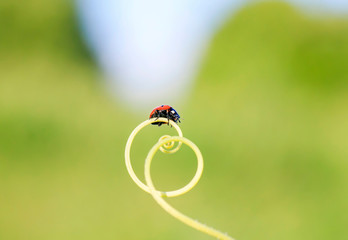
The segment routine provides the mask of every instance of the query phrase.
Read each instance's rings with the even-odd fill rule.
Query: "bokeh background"
[[[90,30],[82,9],[84,2],[30,0],[22,1],[1,0],[0,5],[0,240],[35,239],[148,239],[212,239],[177,221],[162,210],[149,195],[138,188],[129,177],[124,164],[124,149],[127,138],[134,127],[147,118],[153,107],[162,104],[172,104],[182,117],[181,125],[184,135],[199,146],[205,159],[205,169],[199,185],[184,196],[168,200],[179,210],[238,239],[283,239],[325,239],[346,240],[348,235],[348,20],[342,1],[332,1],[333,5],[314,6],[314,0],[302,5],[297,1],[226,4],[209,19],[209,29],[199,36],[198,47],[192,54],[196,54],[184,76],[179,75],[185,89],[171,88],[172,80],[164,84],[174,102],[161,102],[151,107],[144,107],[142,103],[120,95],[128,75],[117,74],[122,65],[116,65],[116,73],[110,72],[91,38],[94,32]],[[186,146],[178,154],[167,156],[157,153],[152,172],[155,184],[159,189],[171,190],[184,186],[195,173],[195,156]],[[136,140],[132,150],[134,169],[143,180],[144,157],[161,134],[176,134],[172,128],[151,126],[144,130]],[[149,95],[162,96],[151,88],[145,90]],[[163,67],[170,67],[181,59],[174,58]],[[167,81],[164,74],[158,81]],[[131,33],[125,41],[132,41]],[[137,72],[137,63],[132,68]]]

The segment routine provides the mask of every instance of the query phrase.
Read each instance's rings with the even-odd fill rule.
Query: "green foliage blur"
[[[325,239],[345,240],[348,235],[348,143],[348,19],[341,19],[331,16],[310,16],[288,5],[279,3],[260,3],[246,7],[235,15],[219,30],[203,60],[193,95],[177,110],[183,118],[181,126],[185,136],[200,146],[205,160],[205,168],[202,179],[192,191],[184,196],[168,200],[179,210],[238,239],[294,240]],[[103,84],[102,76],[80,37],[72,3],[68,1],[45,1],[39,0],[21,1],[1,0],[0,5],[0,239],[11,240],[141,239],[145,240],[168,239],[212,239],[176,221],[156,205],[151,196],[139,189],[132,181],[126,171],[123,154],[126,141],[133,128],[148,117],[149,112],[144,112],[142,116],[134,116],[111,96]],[[167,156],[157,153],[153,168],[154,183],[161,190],[173,190],[186,184],[195,172],[194,154],[185,146],[178,154]],[[143,178],[144,158],[151,147],[162,134],[175,134],[173,129],[165,127],[149,127],[137,138],[131,155],[135,171]]]

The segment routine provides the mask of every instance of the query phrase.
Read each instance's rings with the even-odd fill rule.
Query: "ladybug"
[[[161,117],[169,119],[168,120],[168,126],[169,124],[169,120],[171,120],[175,122],[176,124],[179,120],[180,123],[180,117],[176,110],[171,107],[172,106],[166,105],[162,105],[153,109],[151,113],[150,114],[149,119],[154,118],[158,119],[159,118]],[[160,126],[165,122],[154,122],[153,125],[157,125]]]

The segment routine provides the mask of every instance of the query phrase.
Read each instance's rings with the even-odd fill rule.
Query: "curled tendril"
[[[174,153],[174,150],[176,153],[177,149],[178,151],[180,147],[178,144],[178,147],[172,150],[169,150],[174,146],[175,142],[174,141],[170,141],[170,142],[163,144],[160,148],[160,150],[164,153]],[[163,136],[159,139],[159,143],[162,139],[163,140],[167,138],[169,138],[172,136],[166,135]]]
[[[166,211],[174,217],[186,224],[202,232],[222,240],[234,240],[227,235],[185,215],[174,208],[165,201],[162,197],[173,197],[181,195],[189,191],[198,183],[203,171],[203,157],[198,147],[191,141],[183,136],[181,129],[176,123],[169,119],[169,124],[175,128],[179,136],[174,136],[164,135],[159,140],[151,149],[148,154],[145,161],[145,176],[146,184],[139,180],[132,167],[130,159],[130,155],[131,145],[135,137],[140,131],[143,128],[154,122],[163,122],[168,123],[168,119],[164,118],[159,118],[157,119],[153,118],[143,122],[134,129],[128,139],[125,150],[125,156],[126,166],[129,173],[134,182],[143,190],[151,194],[157,203]],[[191,148],[197,156],[197,168],[196,173],[190,182],[185,186],[177,190],[166,192],[157,190],[153,184],[150,172],[151,163],[155,153],[159,150],[165,153],[174,153],[179,150],[183,143]],[[174,149],[175,142],[179,143]]]

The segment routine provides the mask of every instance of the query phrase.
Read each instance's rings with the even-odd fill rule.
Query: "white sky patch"
[[[190,91],[194,79],[199,66],[201,57],[209,42],[219,26],[228,16],[250,1],[236,0],[146,0],[77,0],[77,4],[82,28],[87,41],[105,74],[110,89],[120,100],[133,106],[135,110],[140,107],[150,108],[165,103],[175,104],[179,99],[184,98]],[[348,0],[287,0],[308,10],[321,9],[339,13],[346,13],[348,9]]]

